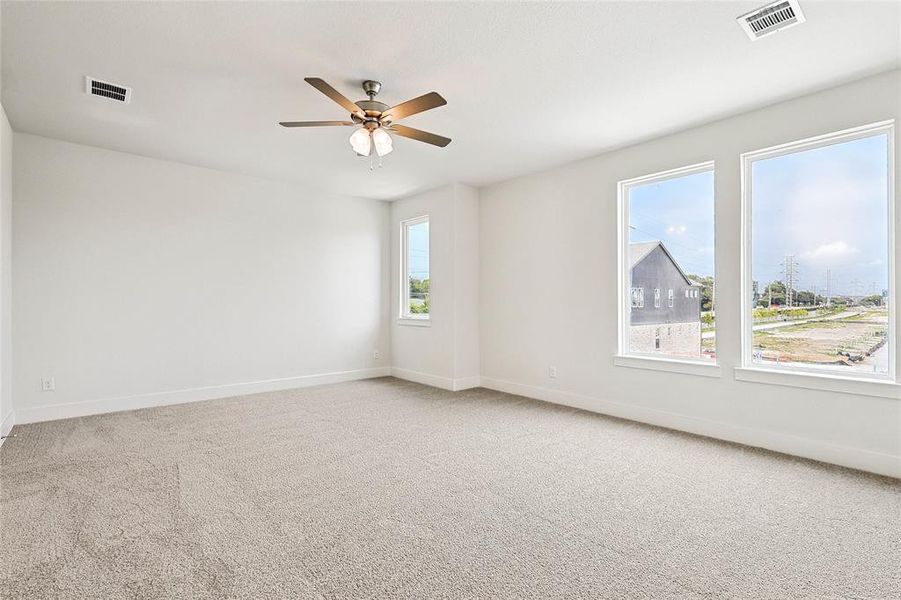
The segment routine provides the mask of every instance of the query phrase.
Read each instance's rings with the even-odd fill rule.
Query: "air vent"
[[[86,77],[86,93],[91,95],[110,99],[114,101],[126,104],[130,102],[132,90],[127,87],[107,82],[91,77]]]
[[[741,16],[736,20],[752,41],[784,29],[804,22],[805,18],[797,0],[780,0]]]

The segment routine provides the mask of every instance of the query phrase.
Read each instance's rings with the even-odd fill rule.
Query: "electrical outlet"
[[[372,358],[375,360],[381,359],[380,358],[380,354],[379,350],[373,350],[372,354]]]
[[[41,377],[41,391],[55,391],[55,382],[53,377]]]
[[[549,378],[557,378],[557,367],[555,366],[549,366],[548,370],[548,374]]]

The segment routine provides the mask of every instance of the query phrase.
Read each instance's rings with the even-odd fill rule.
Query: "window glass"
[[[889,135],[884,129],[867,137],[847,138],[745,162],[750,166],[751,247],[751,297],[745,318],[750,321],[750,358],[752,365],[857,375],[889,373],[891,338],[890,323],[889,188]]]
[[[681,170],[677,174],[645,177],[622,184],[623,224],[627,246],[624,250],[624,279],[631,290],[630,310],[624,312],[622,353],[715,361],[714,264],[714,176],[712,164],[699,167]],[[639,309],[635,297],[635,289],[654,290],[654,309]]]
[[[404,287],[401,301],[402,311],[401,316],[407,318],[428,318],[430,314],[429,222],[427,216],[403,222],[403,257]]]

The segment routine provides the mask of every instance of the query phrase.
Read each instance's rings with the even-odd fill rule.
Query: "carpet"
[[[813,462],[481,389],[453,393],[389,377],[281,392],[18,426],[0,450],[0,597],[13,598],[901,598],[901,482]]]

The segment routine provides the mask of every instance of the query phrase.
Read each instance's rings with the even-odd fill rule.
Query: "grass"
[[[886,334],[887,317],[885,311],[871,310],[841,319],[809,322],[770,330],[762,330],[754,332],[754,349],[762,352],[763,358],[783,362],[826,363],[847,362],[847,357],[840,353],[855,355],[867,355],[880,345]]]

